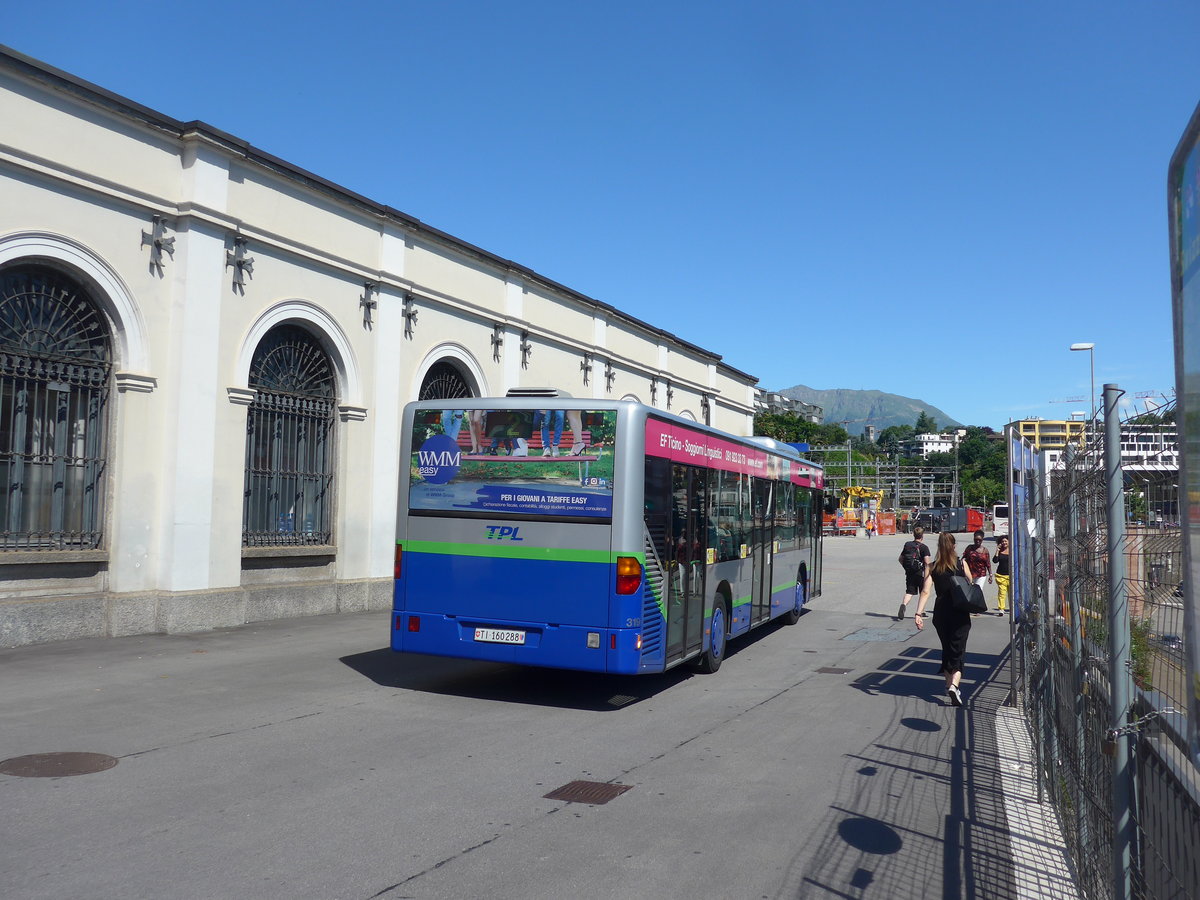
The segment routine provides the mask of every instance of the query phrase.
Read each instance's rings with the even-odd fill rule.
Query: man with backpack
[[[915,526],[912,532],[914,539],[905,543],[898,559],[905,573],[905,594],[898,610],[897,618],[901,620],[905,618],[907,605],[911,599],[928,592],[928,565],[931,555],[927,546],[923,543],[924,529],[920,526]]]

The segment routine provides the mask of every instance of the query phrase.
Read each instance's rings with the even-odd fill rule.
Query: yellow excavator
[[[859,508],[863,501],[875,500],[877,507],[882,504],[885,493],[881,490],[874,490],[859,486],[849,486],[840,489],[843,495],[842,508]]]
[[[860,511],[862,506],[874,498],[877,507],[881,506],[884,495],[883,490],[874,490],[859,486],[841,487],[842,496],[837,513],[837,518],[844,528],[852,529],[860,525],[866,525],[866,516]]]

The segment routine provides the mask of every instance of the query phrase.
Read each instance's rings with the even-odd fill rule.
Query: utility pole
[[[1116,384],[1104,384],[1103,391],[1105,422],[1104,467],[1106,484],[1108,573],[1109,585],[1109,672],[1111,707],[1111,731],[1115,744],[1112,767],[1113,867],[1113,900],[1128,900],[1132,895],[1130,868],[1135,838],[1133,772],[1127,728],[1132,692],[1129,668],[1131,648],[1128,596],[1125,581],[1127,573],[1125,512],[1120,447],[1121,429],[1117,405],[1121,392]]]

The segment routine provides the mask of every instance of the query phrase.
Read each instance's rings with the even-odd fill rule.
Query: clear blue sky
[[[136,4],[50,1],[7,4],[0,42],[177,119],[200,119],[267,151],[712,350],[771,389],[793,386],[878,389],[924,400],[964,423],[995,426],[1028,415],[1062,417],[1089,404],[1047,401],[1089,393],[1088,354],[1068,352],[1071,342],[1095,341],[1095,382],[1164,393],[1174,387],[1166,210],[1166,165],[1200,96],[1200,2],[738,2],[409,2]]]

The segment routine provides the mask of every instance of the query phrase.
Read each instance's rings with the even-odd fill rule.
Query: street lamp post
[[[1094,350],[1095,344],[1092,342],[1082,342],[1080,343],[1073,343],[1070,347],[1070,351],[1089,351],[1089,356],[1091,379],[1091,391],[1090,395],[1091,405],[1091,423],[1095,428],[1096,412],[1094,378]]]

